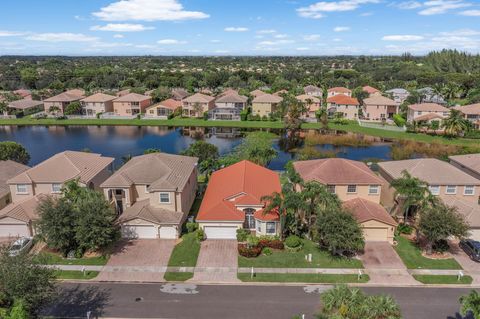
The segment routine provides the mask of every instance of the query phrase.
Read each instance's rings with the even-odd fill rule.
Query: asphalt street
[[[297,314],[305,314],[305,318],[312,318],[320,307],[319,292],[329,286],[234,286],[179,284],[128,284],[106,283],[87,283],[83,284],[63,283],[61,287],[61,294],[52,306],[45,310],[44,315],[66,318],[86,318],[87,311],[91,311],[92,317],[135,318],[193,318],[197,319],[234,318],[290,318]],[[448,288],[382,288],[363,288],[367,293],[392,295],[401,306],[402,314],[404,319],[445,318],[455,318],[459,307],[458,299],[462,295],[468,293],[470,289]]]

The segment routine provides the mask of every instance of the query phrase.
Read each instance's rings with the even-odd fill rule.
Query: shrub
[[[404,223],[400,223],[397,227],[396,231],[397,231],[398,234],[405,234],[410,235],[412,233],[413,229],[410,225]]]
[[[444,239],[443,239],[434,243],[432,248],[435,252],[444,253],[448,251],[450,247],[449,246],[448,241]]]
[[[346,125],[350,122],[347,119],[343,118],[335,118],[333,121],[334,124],[342,125]]]
[[[393,117],[393,119],[395,123],[398,127],[402,127],[405,126],[406,122],[406,120],[399,114],[395,114]]]
[[[141,118],[141,114],[138,114],[136,117],[136,119],[140,120]]]
[[[292,235],[288,237],[287,237],[285,241],[285,245],[290,248],[296,248],[300,247],[302,243],[300,238],[298,236]]]
[[[100,116],[104,113],[98,112],[100,113],[96,113],[96,118],[99,119],[102,117]]]
[[[263,248],[264,247],[272,248],[273,249],[283,250],[284,248],[284,244],[281,240],[277,239],[260,239],[259,243],[258,245]]]
[[[268,117],[265,115],[263,115],[261,119],[263,121],[268,121]]]
[[[203,115],[203,120],[206,120],[204,121],[208,120],[209,115],[208,112],[204,112]]]
[[[186,224],[186,228],[188,233],[191,233],[198,229],[198,224],[194,222],[187,222]]]
[[[260,247],[250,247],[245,244],[238,244],[238,251],[241,256],[249,258],[253,258],[258,256],[261,254],[262,250]]]
[[[262,249],[262,254],[268,256],[272,255],[272,252],[270,248],[268,247],[266,247]]]
[[[250,231],[247,229],[240,228],[242,229],[237,229],[237,233],[236,238],[237,236],[237,241],[241,242],[245,242],[247,240],[247,236],[251,235],[250,234]]]
[[[198,229],[197,233],[195,234],[197,234],[197,238],[199,241],[203,241],[205,238],[205,233],[203,229]]]
[[[252,234],[248,235],[246,240],[249,247],[256,247],[258,246],[260,241],[259,238],[254,235],[250,235]]]
[[[240,112],[241,121],[246,121],[248,119],[249,115],[248,109],[245,109]]]

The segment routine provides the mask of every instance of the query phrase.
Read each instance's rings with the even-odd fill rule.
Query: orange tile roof
[[[327,99],[327,103],[334,103],[340,105],[359,105],[358,99],[350,97],[343,94],[338,94]]]
[[[244,221],[246,215],[235,206],[265,206],[261,199],[262,197],[270,195],[275,192],[281,192],[280,180],[278,174],[270,170],[249,161],[245,160],[215,172],[211,176],[207,189],[197,216],[197,221]],[[271,213],[267,214],[262,214],[259,219],[266,220],[264,219],[272,218]]]
[[[385,208],[378,204],[368,200],[360,198],[354,198],[343,203],[342,206],[354,216],[358,223],[363,223],[371,220],[375,220],[393,226],[397,226],[396,222],[388,213]]]
[[[332,92],[347,93],[351,93],[351,90],[347,89],[349,88],[341,87],[332,87],[334,88],[330,88],[329,87],[328,92]]]
[[[373,87],[369,86],[365,86],[361,89],[365,92],[369,94],[377,93],[381,91]]]
[[[172,110],[176,110],[178,108],[182,106],[182,102],[171,98],[160,102],[159,103],[158,105]]]

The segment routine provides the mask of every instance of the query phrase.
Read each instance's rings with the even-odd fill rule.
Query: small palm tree
[[[321,106],[318,111],[317,109],[315,116],[316,115],[317,120],[320,122],[321,126],[320,131],[322,132],[326,132],[328,129],[328,112],[326,108],[326,107]]]
[[[6,101],[0,101],[0,115],[9,115],[7,114],[8,106],[8,105]]]
[[[462,134],[469,129],[469,121],[464,118],[462,113],[458,110],[452,109],[449,116],[445,119],[443,121],[443,128],[445,129],[445,133],[450,136],[458,136]]]

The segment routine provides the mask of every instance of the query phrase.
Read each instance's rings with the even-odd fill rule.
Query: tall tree
[[[5,141],[0,143],[0,160],[11,160],[23,164],[27,164],[30,160],[30,156],[26,149],[22,145],[12,141]]]

